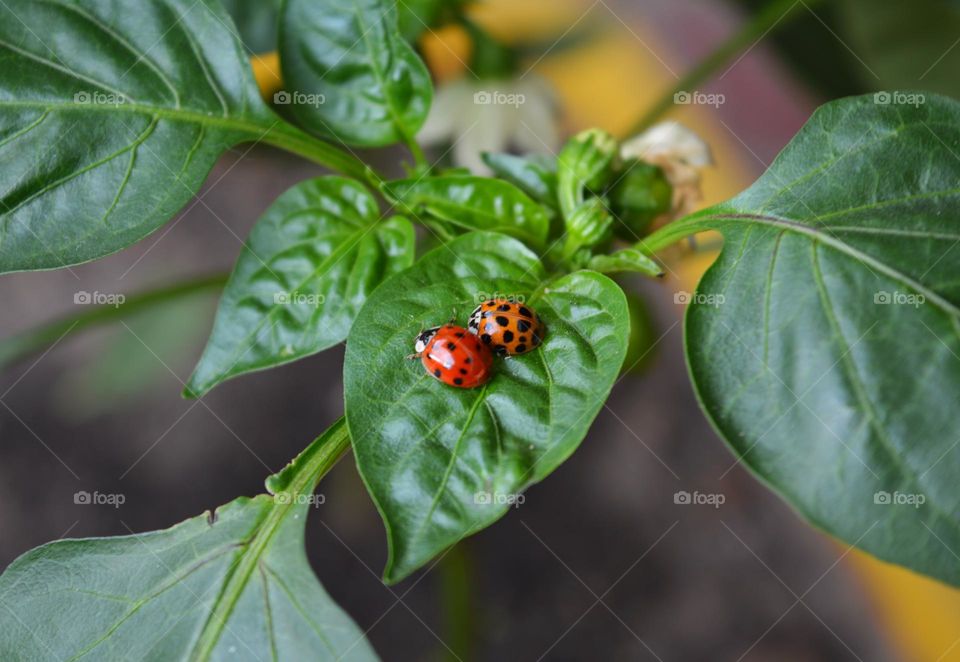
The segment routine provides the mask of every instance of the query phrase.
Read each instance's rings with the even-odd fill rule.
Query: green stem
[[[216,274],[184,282],[131,296],[121,305],[95,307],[75,315],[31,329],[0,341],[0,369],[25,356],[42,349],[56,342],[69,332],[107,323],[136,313],[155,304],[208,290],[221,290],[227,279],[227,274]]]
[[[467,540],[462,540],[448,551],[439,567],[440,575],[440,610],[443,616],[443,639],[448,649],[444,651],[446,659],[467,662],[474,658],[478,613],[474,606],[472,577],[476,573],[470,554]]]
[[[267,143],[303,157],[313,162],[343,174],[364,181],[378,191],[383,179],[375,170],[352,154],[311,136],[291,125],[282,123],[263,138],[263,142]]]
[[[406,143],[419,173],[424,174],[428,174],[431,169],[431,165],[427,159],[423,150],[415,138],[411,137],[407,137]]]
[[[196,644],[191,659],[202,662],[210,659],[226,625],[250,579],[278,530],[292,509],[298,507],[299,495],[312,494],[320,480],[350,448],[350,438],[345,419],[341,418],[285,469],[267,480],[268,487],[281,489],[286,498],[279,500],[274,498],[274,505],[256,529],[253,539],[233,564],[233,569]]]
[[[715,214],[714,208],[708,208],[663,226],[639,242],[636,247],[649,256],[651,256],[669,246],[695,233],[711,229],[709,218]]]
[[[722,44],[678,81],[676,85],[659,100],[634,126],[627,135],[635,135],[647,129],[674,106],[674,94],[685,91],[691,92],[708,79],[730,60],[773,30],[786,25],[796,17],[805,13],[798,8],[794,11],[793,7],[798,4],[796,0],[774,0],[732,37]],[[822,2],[822,0],[805,0],[808,9]]]

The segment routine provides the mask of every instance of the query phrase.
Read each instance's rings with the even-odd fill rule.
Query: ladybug
[[[437,379],[448,385],[460,388],[472,388],[482,385],[488,381],[492,374],[493,354],[489,347],[484,344],[466,329],[452,324],[448,324],[423,331],[415,339],[415,357],[421,358],[422,363],[427,372]]]
[[[546,329],[540,316],[525,305],[503,298],[489,299],[478,306],[469,317],[468,328],[471,332],[478,335],[483,343],[490,346],[498,356],[519,355],[537,348],[542,343]]]

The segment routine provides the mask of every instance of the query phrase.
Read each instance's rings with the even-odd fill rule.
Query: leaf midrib
[[[950,316],[955,318],[960,317],[960,308],[946,299],[936,292],[897,269],[835,237],[829,233],[794,220],[768,215],[744,213],[721,213],[698,217],[697,221],[708,225],[710,221],[737,223],[757,223],[807,236],[868,266],[874,268],[907,287],[921,294]]]
[[[0,108],[33,108],[48,111],[76,111],[91,112],[146,114],[169,120],[214,126],[255,135],[259,135],[270,131],[279,124],[283,126],[283,121],[276,117],[272,124],[252,122],[246,119],[209,114],[196,110],[180,108],[176,109],[139,103],[126,103],[114,105],[102,104],[81,104],[66,102],[17,101],[5,100],[0,102]]]

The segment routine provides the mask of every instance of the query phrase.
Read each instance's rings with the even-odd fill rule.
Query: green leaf
[[[529,156],[525,157],[504,153],[482,153],[483,162],[498,176],[517,186],[525,193],[533,199],[555,210],[558,208],[557,191],[557,177],[556,164],[551,160]]]
[[[602,273],[636,272],[655,277],[662,277],[664,274],[663,270],[655,260],[648,256],[637,247],[631,247],[606,255],[601,254],[593,257],[589,263],[589,268]]]
[[[349,441],[342,419],[285,469],[267,482],[273,494],[234,500],[211,514],[195,517],[166,530],[121,537],[58,541],[36,548],[14,561],[0,577],[0,593],[7,608],[0,611],[0,658],[7,660],[76,659],[106,661],[141,660],[341,660],[373,660],[377,658],[359,629],[331,600],[310,569],[304,547],[304,530],[312,489],[318,479],[348,447]]]
[[[224,292],[210,340],[187,388],[191,395],[199,396],[224,380],[248,372],[287,363],[318,352],[345,340],[356,316],[369,295],[384,278],[413,264],[415,238],[412,224],[401,216],[380,222],[377,202],[364,187],[352,180],[340,177],[326,177],[305,181],[284,193],[267,211],[254,228],[240,256]]]
[[[384,579],[398,582],[445,548],[501,518],[521,491],[546,477],[577,448],[612,387],[625,355],[629,328],[627,306],[622,290],[605,276],[585,270],[548,282],[536,256],[515,240],[497,233],[470,233],[432,251],[410,268],[381,285],[360,313],[348,341],[344,372],[346,413],[361,474],[386,524],[390,553]],[[548,330],[543,347],[525,355],[497,361],[493,379],[481,388],[466,390],[449,387],[427,375],[419,361],[405,360],[420,329],[446,322],[453,307],[462,325],[477,300],[495,294],[521,296],[542,316]]]
[[[0,272],[61,267],[94,259],[128,246],[155,230],[192,198],[219,156],[237,143],[262,141],[302,147],[307,143],[337,160],[354,161],[280,121],[262,103],[244,52],[233,35],[229,17],[215,0],[154,0],[138,11],[121,11],[114,4],[95,0],[7,0],[0,5],[0,164]]]
[[[246,49],[252,53],[266,53],[276,49],[278,28],[278,17],[282,0],[220,0],[234,21],[242,43]]]
[[[820,108],[754,186],[735,198],[657,233],[663,236],[709,227],[723,232],[725,250],[703,279],[687,313],[686,344],[692,377],[706,413],[740,459],[817,526],[882,558],[954,584],[960,584],[960,494],[956,488],[960,454],[955,435],[960,426],[956,401],[960,386],[960,284],[957,249],[960,196],[960,103],[933,95],[920,107],[877,104],[872,95],[836,101]],[[660,243],[655,233],[647,243]]]
[[[474,176],[464,176],[456,175],[392,181],[383,186],[384,193],[415,215],[425,212],[456,226],[469,230],[485,230],[502,232],[527,242],[536,247],[544,246],[549,229],[549,220],[545,210],[516,187],[505,181]]]
[[[413,139],[425,120],[432,100],[432,85],[428,71],[416,53],[399,32],[395,3],[391,0],[287,0],[282,10],[280,25],[280,49],[284,81],[293,101],[292,110],[296,118],[311,131],[359,146],[382,146]],[[296,94],[319,95],[323,103],[296,103]]]

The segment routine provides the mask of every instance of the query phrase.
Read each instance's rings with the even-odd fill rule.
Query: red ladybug
[[[464,328],[449,323],[440,327],[431,328],[420,333],[415,340],[416,357],[421,358],[423,366],[429,374],[446,384],[460,388],[474,388],[487,382],[492,374],[493,352],[476,337]]]

